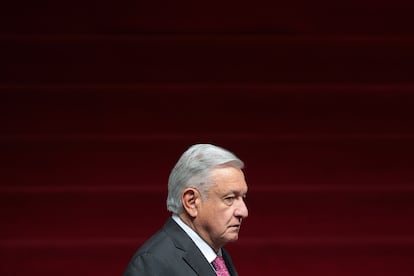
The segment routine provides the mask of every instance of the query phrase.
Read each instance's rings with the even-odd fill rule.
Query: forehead
[[[214,184],[212,189],[218,192],[227,192],[231,191],[239,193],[243,193],[243,194],[247,192],[247,185],[245,179],[244,174],[241,169],[229,166],[224,167],[220,167],[212,169],[210,173],[210,181]]]

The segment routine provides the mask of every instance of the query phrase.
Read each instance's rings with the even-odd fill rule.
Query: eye
[[[235,196],[231,195],[232,196],[227,196],[224,198],[224,202],[225,204],[230,206],[231,205],[232,205],[236,198]]]

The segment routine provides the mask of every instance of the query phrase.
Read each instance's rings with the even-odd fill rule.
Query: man
[[[237,240],[242,220],[248,216],[248,211],[244,201],[248,189],[242,170],[244,163],[232,153],[222,148],[208,144],[197,144],[189,148],[180,158],[170,174],[168,185],[167,209],[172,212],[172,217],[167,220],[166,224],[139,249],[131,260],[123,276],[165,275],[174,276],[200,275],[204,276],[225,275],[238,275],[229,255],[223,248],[226,243]]]

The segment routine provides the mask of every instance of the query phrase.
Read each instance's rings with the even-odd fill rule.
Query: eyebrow
[[[234,190],[231,190],[225,194],[234,194],[244,196],[246,196],[247,192],[247,190],[244,194],[242,191]]]

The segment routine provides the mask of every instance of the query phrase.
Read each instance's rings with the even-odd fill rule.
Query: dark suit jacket
[[[189,275],[212,276],[216,275],[213,269],[196,245],[178,224],[170,217],[163,227],[142,246],[135,254],[132,258],[123,276],[144,276],[148,275],[171,276],[185,276]],[[223,256],[230,274],[234,276],[238,275],[233,265],[229,254],[222,248]]]

